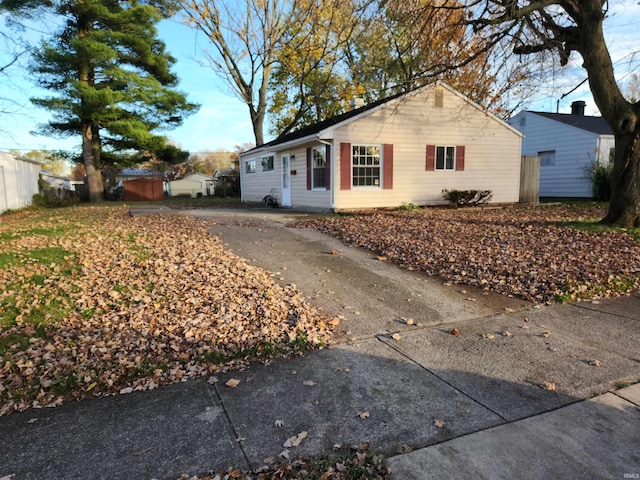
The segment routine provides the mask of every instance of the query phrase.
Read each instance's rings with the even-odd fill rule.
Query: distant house
[[[0,213],[10,209],[18,209],[31,205],[32,201],[33,195],[39,193],[38,181],[40,172],[40,163],[23,158],[17,158],[8,153],[0,152]]]
[[[261,201],[266,195],[273,195],[279,204],[286,206],[341,210],[400,206],[403,202],[424,205],[446,203],[441,193],[443,189],[493,190],[493,202],[500,203],[518,202],[522,134],[444,83],[439,82],[358,108],[283,136],[262,146],[243,153],[240,166],[242,201],[247,202]]]
[[[587,174],[587,169],[596,161],[605,164],[612,161],[615,142],[613,132],[602,117],[584,115],[585,101],[572,102],[571,114],[523,111],[514,116],[509,123],[523,133],[522,155],[538,155],[540,159],[540,187],[539,196],[544,197],[592,197],[592,187]]]
[[[166,183],[167,196],[183,196],[188,195],[193,198],[205,196],[213,193],[213,189],[214,181],[213,177],[203,174],[198,173],[187,175],[181,179],[171,181]]]
[[[68,193],[75,190],[74,184],[70,178],[54,175],[48,171],[40,171],[40,178],[50,186],[54,190],[57,197],[62,198],[70,194]]]

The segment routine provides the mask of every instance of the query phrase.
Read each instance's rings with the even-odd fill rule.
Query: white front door
[[[281,157],[282,165],[282,197],[281,206],[291,206],[291,189],[290,166],[290,157],[287,153]]]

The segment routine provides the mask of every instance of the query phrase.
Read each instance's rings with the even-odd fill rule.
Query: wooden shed
[[[134,180],[128,180],[123,182],[124,188],[124,201],[158,201],[164,199],[163,181],[160,179],[139,178]]]

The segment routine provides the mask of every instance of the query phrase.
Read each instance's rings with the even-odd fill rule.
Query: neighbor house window
[[[540,165],[543,166],[550,166],[555,165],[556,161],[556,153],[555,149],[550,151],[544,151],[538,152],[538,156],[540,157]]]
[[[380,186],[381,178],[381,150],[380,145],[352,145],[352,184],[354,187],[361,186]]]
[[[245,164],[245,172],[248,174],[256,173],[256,161],[255,159],[253,160],[247,160]]]
[[[455,170],[455,146],[436,146],[436,150],[435,167],[436,170]]]
[[[274,169],[274,157],[272,154],[271,156],[267,156],[262,158],[262,171],[273,171]]]
[[[312,149],[312,187],[326,189],[326,149],[323,145],[323,147],[317,147]]]

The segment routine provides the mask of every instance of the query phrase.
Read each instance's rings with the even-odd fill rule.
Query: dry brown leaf
[[[438,428],[444,428],[446,424],[446,423],[444,420],[440,419],[436,419],[434,422],[434,426],[435,426]]]
[[[542,388],[548,391],[554,391],[556,390],[556,386],[555,383],[551,382],[546,382],[546,381],[541,384],[541,388]]]
[[[303,431],[298,434],[289,438],[284,442],[283,446],[286,448],[291,448],[299,446],[303,440],[307,437],[307,431]]]
[[[229,379],[225,384],[227,386],[231,388],[236,388],[241,382],[240,380],[231,378],[233,379]]]
[[[401,337],[399,333],[395,333],[391,335],[391,338],[394,340],[398,341],[402,338]]]

